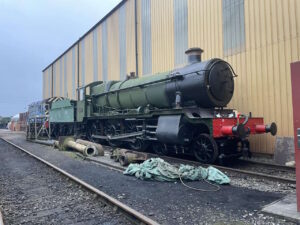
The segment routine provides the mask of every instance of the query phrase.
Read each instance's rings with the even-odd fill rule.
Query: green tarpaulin
[[[218,184],[229,184],[230,180],[227,175],[226,175],[219,170],[211,166],[207,168],[190,166],[191,165],[184,165],[182,164],[178,167],[177,167],[166,162],[160,158],[152,158],[147,160],[141,164],[130,164],[124,172],[125,175],[133,175],[140,179],[145,180],[170,181],[178,180],[181,176],[181,179],[195,181],[204,179],[210,181],[214,182]]]

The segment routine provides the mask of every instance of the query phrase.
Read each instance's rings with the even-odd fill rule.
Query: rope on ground
[[[131,175],[135,176],[139,179],[144,180],[171,181],[172,182],[179,179],[184,186],[193,190],[209,192],[207,191],[216,191],[220,190],[220,186],[217,184],[230,184],[230,179],[226,175],[219,170],[211,166],[207,168],[199,167],[195,167],[190,165],[186,165],[180,164],[179,168],[166,162],[162,159],[158,158],[152,158],[145,161],[141,164],[130,164],[124,172],[125,175]],[[211,190],[192,187],[186,184],[183,180],[199,181],[202,180],[215,188]]]
[[[221,189],[219,185],[214,184],[204,179],[202,180],[212,186],[216,187],[216,189],[208,190],[209,189],[204,189],[192,187],[183,182],[181,175],[179,173],[179,178],[182,184],[183,185],[188,188],[196,191],[209,192],[215,192],[220,190]]]

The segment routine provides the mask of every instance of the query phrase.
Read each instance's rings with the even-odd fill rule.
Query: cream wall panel
[[[78,46],[76,45],[72,48],[71,53],[71,73],[71,90],[70,88],[72,99],[76,100],[77,99],[77,95],[78,79],[78,63],[77,48]]]
[[[52,81],[52,66],[50,66],[45,72],[47,73],[46,88],[45,86],[46,90],[46,95],[48,98],[52,97],[52,84],[53,86]]]
[[[198,0],[200,1],[192,0],[188,0],[188,33],[189,47],[199,47],[204,50],[203,57],[202,55],[203,60],[208,59],[212,57],[223,57],[223,43],[222,12],[222,0]]]
[[[165,1],[157,0],[151,0],[151,21],[152,43],[152,73],[162,72],[164,71],[171,70],[174,66],[174,30],[173,17],[174,19],[173,10],[173,0],[163,0]]]
[[[85,39],[84,39],[79,42],[79,87],[83,87],[81,86],[85,85],[85,75],[86,77],[85,70],[85,62],[86,58],[85,53]]]
[[[64,96],[64,56],[62,56],[59,60],[59,68],[58,66],[59,70],[59,96],[65,97]]]
[[[127,56],[126,29],[126,19],[127,15],[126,11],[126,5],[122,5],[118,10],[118,21],[119,41],[119,72],[120,72],[119,76],[119,80],[124,80],[126,79],[127,69]]]
[[[141,27],[142,23],[141,18],[141,1],[143,0],[136,0],[137,2],[137,37],[138,55],[138,69],[140,78],[143,75],[142,70],[143,72],[142,55],[142,32]]]
[[[68,86],[67,88],[68,82],[67,77],[68,69],[67,64],[68,58],[68,54],[64,54],[63,59],[62,57],[63,67],[63,72],[62,70],[63,78],[63,85],[64,83],[63,88],[63,97],[68,97]]]
[[[119,13],[117,9],[107,20],[108,48],[108,80],[119,80],[120,78],[120,65],[119,60],[120,56],[119,53],[119,25],[118,27]]]
[[[296,0],[268,0],[264,1],[256,0],[245,0],[245,29],[246,51],[224,58],[222,42],[222,0],[189,0],[189,47],[193,47],[197,46],[204,49],[203,59],[207,59],[213,57],[220,57],[231,63],[238,76],[235,81],[235,93],[229,107],[235,108],[242,112],[252,112],[254,116],[263,116],[267,123],[274,121],[278,124],[278,136],[292,136],[292,125],[291,121],[292,115],[291,92],[289,64],[293,61],[299,60],[299,23],[300,3]],[[256,138],[251,138],[251,145],[256,151],[266,153],[273,153],[274,149],[274,138],[268,135],[264,135]],[[210,15],[215,15],[215,11],[219,12],[220,18]]]
[[[93,81],[97,81],[98,79],[98,71],[99,73],[98,68],[98,32],[96,27],[92,32],[93,38],[93,44],[92,48],[93,58]]]
[[[278,136],[292,136],[292,114],[290,78],[289,64],[293,61],[299,60],[299,51],[296,39],[292,39],[296,33],[296,7],[291,7],[297,3],[294,1],[273,1],[269,0],[265,1],[253,1],[247,0],[245,4],[246,51],[246,69],[247,79],[238,77],[239,82],[246,84],[248,100],[246,106],[239,100],[232,102],[235,108],[241,108],[246,112],[250,110],[257,116],[264,116],[266,122],[276,121],[278,125]],[[253,139],[252,143],[257,151],[265,153],[273,153],[274,142],[274,138],[266,135]],[[241,89],[237,88],[234,98],[242,99],[246,96],[239,91],[244,89],[244,84]],[[237,70],[237,74],[243,73],[245,69]]]
[[[47,74],[47,70],[43,72],[43,78],[42,76],[43,80],[42,78],[43,91],[42,96],[44,100],[47,96],[46,92],[47,94],[46,86]]]
[[[65,86],[67,87],[67,90],[65,90],[66,96],[64,96],[71,99],[73,98],[72,93],[72,49],[70,49],[66,54],[66,63],[65,61],[66,69],[66,78],[67,82]]]
[[[60,84],[59,77],[59,61],[56,61],[54,64],[54,70],[53,74],[54,78],[53,77],[54,81],[54,85],[55,84],[53,92],[55,94],[52,94],[56,97],[59,97],[59,90],[60,86],[59,82]]]
[[[45,99],[51,97],[52,80],[52,74],[51,67],[48,68],[48,69],[43,72],[43,99]]]
[[[100,24],[97,28],[97,36],[98,42],[97,49],[98,53],[97,51],[98,57],[98,80],[102,80],[103,79],[102,76],[102,28]]]
[[[245,10],[245,50],[237,54],[225,57],[223,49],[223,29],[222,0],[188,0],[188,47],[200,47],[204,49],[203,60],[215,57],[219,57],[229,62],[233,67],[238,76],[235,80],[235,94],[229,106],[245,113],[252,112],[253,116],[264,116],[266,124],[275,121],[278,126],[278,136],[292,136],[292,112],[290,70],[290,63],[300,59],[300,0],[245,0],[244,4]],[[173,0],[151,0],[151,17],[152,73],[164,71],[174,68],[174,23]],[[120,76],[119,29],[119,12],[117,10],[106,19],[107,29],[108,80],[118,80]],[[125,3],[126,11],[126,63],[127,73],[135,70],[135,41],[134,0],[129,0]],[[84,38],[84,44],[80,46],[79,68],[80,78],[80,85],[93,81],[93,31]],[[251,144],[253,149],[258,152],[273,154],[275,138],[268,135],[263,135],[258,137],[251,138]],[[140,77],[143,71],[142,42],[141,0],[137,0],[137,27],[138,67]],[[102,80],[102,53],[102,24],[97,27],[98,80]],[[58,96],[60,88],[60,64],[59,59],[54,65],[54,96]],[[68,51],[67,66],[68,93],[72,91],[71,80],[72,54]],[[47,97],[47,75],[43,75],[43,96]],[[76,50],[76,84],[77,88],[77,48]]]
[[[93,45],[93,32],[91,32],[84,38],[85,44],[85,50],[83,53],[85,57],[85,85],[89,84],[89,83],[93,82]]]

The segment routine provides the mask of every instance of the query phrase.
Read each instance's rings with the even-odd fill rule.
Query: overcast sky
[[[0,0],[0,116],[10,116],[27,110],[28,104],[34,101],[39,101],[42,97],[42,70],[76,41],[114,7],[121,1],[119,0]]]

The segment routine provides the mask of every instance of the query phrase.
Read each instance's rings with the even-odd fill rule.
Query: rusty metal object
[[[82,144],[76,143],[75,139],[72,137],[60,137],[59,140],[59,149],[62,150],[66,150],[70,148],[80,152],[85,155],[88,156],[96,156],[98,153],[97,149],[95,146],[91,145],[87,145],[87,146]]]
[[[148,154],[140,152],[133,151],[126,149],[115,149],[112,153],[111,158],[113,158],[116,162],[119,161],[122,166],[126,166],[130,164],[131,163],[140,163],[148,159],[149,158]]]
[[[104,156],[104,150],[101,144],[96,143],[85,140],[79,139],[78,140],[77,138],[76,143],[82,144],[88,146],[88,145],[93,146],[95,146],[98,151],[98,155],[100,156]]]
[[[53,146],[55,148],[59,148],[59,141],[54,141]]]

